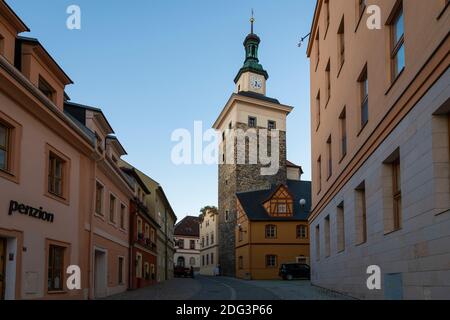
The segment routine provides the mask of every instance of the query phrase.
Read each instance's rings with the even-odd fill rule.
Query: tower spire
[[[255,20],[254,15],[254,11],[252,8],[251,13],[251,20],[250,18],[251,26],[251,34],[254,34],[254,24]]]

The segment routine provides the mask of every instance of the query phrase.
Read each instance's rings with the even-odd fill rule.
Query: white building
[[[218,261],[219,250],[218,239],[218,213],[210,210],[205,213],[205,215],[200,215],[200,261],[201,265],[200,270],[200,274],[212,276],[217,275]]]
[[[200,269],[200,254],[199,231],[199,217],[188,216],[176,224],[174,233],[175,243],[175,249],[174,262],[176,266],[182,266],[188,268],[193,267],[195,272],[198,272]]]

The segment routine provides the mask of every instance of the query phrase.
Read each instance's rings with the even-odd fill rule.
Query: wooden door
[[[0,238],[0,300],[4,300],[5,287],[5,283],[6,279],[5,280],[6,262],[6,258],[7,260],[6,253],[6,240],[2,238]]]

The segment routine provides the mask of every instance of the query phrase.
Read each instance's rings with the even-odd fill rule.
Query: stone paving
[[[235,300],[340,300],[346,300],[351,298],[328,290],[312,286],[309,281],[302,280],[298,281],[287,281],[277,280],[263,281],[259,280],[249,281],[225,277],[212,277],[198,276],[194,279],[177,278],[146,288],[127,292],[107,298],[110,300],[214,300],[218,301]]]
[[[129,291],[107,298],[107,300],[190,300],[193,295],[200,291],[201,285],[199,281],[195,279],[185,278],[176,278],[171,280],[167,281],[142,289]]]

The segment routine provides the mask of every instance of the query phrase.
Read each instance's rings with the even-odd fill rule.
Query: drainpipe
[[[134,233],[134,215],[133,217],[134,212],[132,210],[132,206],[133,202],[131,200],[129,205],[130,207],[129,214],[130,212],[129,225],[128,227],[129,231],[129,259],[128,282],[128,286],[131,291],[134,288],[132,280],[133,280],[133,276],[132,273],[134,269],[132,262],[134,260],[132,259],[133,253],[133,249],[134,243],[133,245]]]
[[[93,223],[95,208],[96,196],[95,198],[96,186],[97,166],[99,162],[103,159],[103,155],[99,155],[96,151],[92,155],[92,159],[94,160],[93,169],[93,182],[91,185],[92,189],[91,195],[94,195],[91,201],[89,218],[89,238],[88,261],[88,284],[89,288],[88,295],[88,299],[91,300],[95,299],[94,286],[95,279],[94,278],[94,250],[93,227]],[[97,150],[97,146],[96,145],[94,150]]]
[[[96,181],[97,165],[98,159],[94,153],[93,176],[93,182],[91,186],[93,187],[93,192],[90,193],[93,195],[91,202],[89,216],[89,238],[88,261],[88,284],[89,288],[88,295],[88,299],[91,300],[95,299],[94,290],[94,274],[93,269],[94,265],[93,256],[94,252],[93,247],[93,218],[95,207],[95,191]]]

